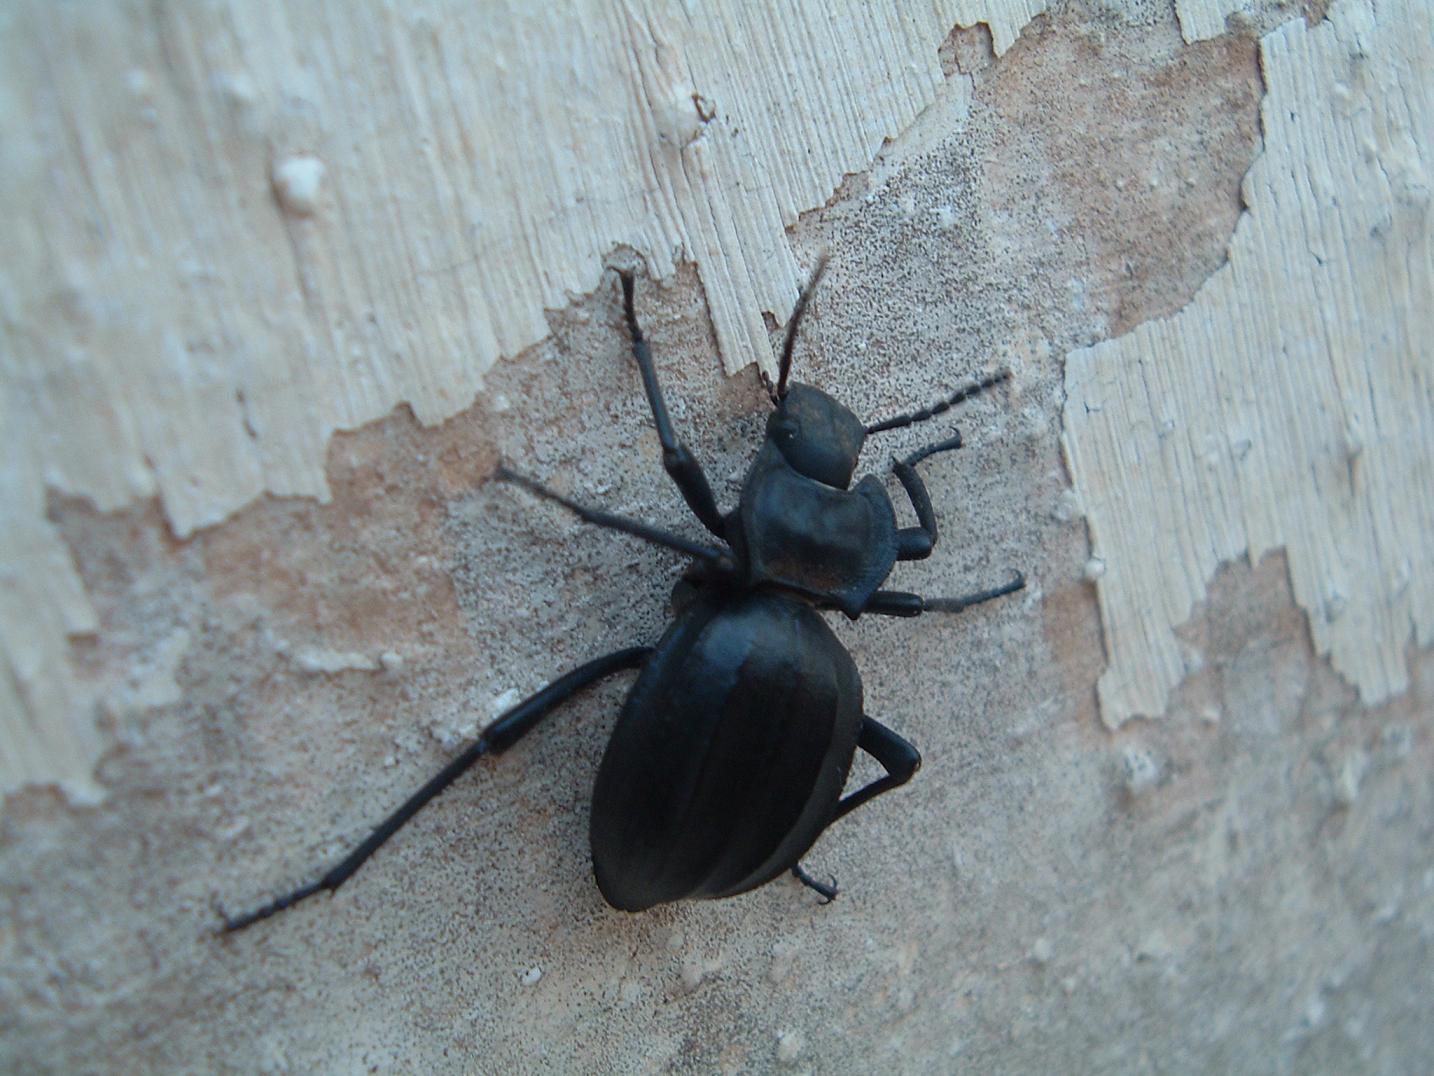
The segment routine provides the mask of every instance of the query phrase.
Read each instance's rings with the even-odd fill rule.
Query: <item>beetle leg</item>
[[[631,271],[619,270],[623,293],[625,315],[631,338],[634,357],[637,362],[663,452],[663,464],[694,513],[707,529],[720,538],[725,538],[725,521],[700,464],[687,447],[678,440],[671,426],[650,350],[638,324],[634,304],[634,279]]]
[[[907,492],[918,520],[918,527],[900,528],[897,533],[898,550],[897,558],[901,560],[924,559],[930,555],[938,539],[937,522],[930,498],[923,481],[915,469],[917,463],[938,452],[951,450],[961,446],[961,436],[958,431],[952,437],[917,451],[903,460],[892,459],[893,472]]]
[[[637,520],[583,505],[564,496],[536,481],[500,465],[495,474],[500,479],[516,483],[536,495],[562,505],[588,523],[641,538],[656,545],[664,546],[706,561],[721,570],[732,570],[733,566],[730,555],[717,548],[698,543]]]
[[[343,860],[320,879],[283,896],[256,910],[233,918],[225,917],[224,932],[234,932],[275,914],[323,890],[336,891],[384,843],[424,806],[442,792],[484,755],[502,753],[538,724],[552,709],[595,681],[616,672],[641,666],[653,651],[649,646],[621,650],[589,662],[568,673],[510,710],[486,727],[474,744],[454,759],[392,814]]]
[[[928,598],[908,592],[880,590],[874,593],[863,608],[861,613],[867,613],[903,617],[913,617],[930,612],[959,612],[976,605],[1019,591],[1025,587],[1026,581],[1022,572],[1016,572],[1013,580],[999,586],[952,598]]]
[[[868,716],[863,716],[857,746],[870,755],[887,771],[887,775],[840,799],[832,819],[832,823],[879,795],[909,781],[921,765],[920,753],[913,745],[895,732]]]
[[[823,883],[816,880],[798,863],[791,868],[792,875],[805,886],[820,894],[823,898],[822,904],[832,903],[839,891],[834,875],[829,883]]]

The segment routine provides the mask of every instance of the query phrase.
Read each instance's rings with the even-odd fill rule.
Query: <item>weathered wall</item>
[[[0,270],[4,417],[3,762],[8,785],[0,850],[0,1062],[19,1070],[946,1070],[1407,1071],[1434,1051],[1425,1012],[1434,923],[1429,556],[1424,547],[1434,423],[1428,376],[1430,22],[1422,4],[1280,3],[960,3],[937,8],[814,5],[782,23],[629,4],[620,18],[423,9],[353,15],[322,7],[16,7],[4,21],[0,161],[9,215]],[[868,709],[919,744],[927,762],[913,784],[842,822],[809,859],[845,889],[830,908],[785,881],[736,900],[625,916],[604,907],[587,874],[586,794],[624,683],[599,687],[499,764],[481,767],[425,812],[342,892],[225,941],[210,934],[219,903],[235,911],[313,875],[504,705],[588,656],[659,633],[676,559],[572,522],[489,478],[502,457],[580,496],[694,531],[662,470],[602,259],[647,260],[638,295],[676,419],[729,505],[766,415],[753,370],[819,250],[833,260],[799,351],[798,372],[872,418],[934,399],[972,372],[1011,363],[1015,387],[957,415],[968,447],[927,468],[946,539],[930,562],[900,568],[894,586],[953,594],[1022,566],[1029,591],[965,616],[842,626],[866,680]],[[950,423],[873,442],[867,466],[946,431]],[[1310,583],[1337,574],[1346,622]],[[297,157],[325,163],[315,199],[308,196]]]

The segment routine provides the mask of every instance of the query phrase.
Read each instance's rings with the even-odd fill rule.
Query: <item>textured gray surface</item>
[[[513,1071],[1418,1071],[1434,1052],[1426,1001],[1434,933],[1430,725],[1434,662],[1414,654],[1415,688],[1388,708],[1367,711],[1313,653],[1280,558],[1227,567],[1185,634],[1192,672],[1165,721],[1103,729],[1092,689],[1104,663],[1080,510],[1068,493],[1059,448],[1063,352],[1183,305],[1222,258],[1242,174],[1258,149],[1258,78],[1252,37],[1183,46],[1168,14],[1142,18],[1069,10],[1037,23],[997,62],[974,31],[947,44],[953,75],[976,82],[969,117],[941,102],[793,234],[805,258],[828,247],[833,263],[799,353],[797,372],[872,418],[936,398],[971,373],[1011,361],[1016,386],[959,413],[968,447],[927,467],[945,538],[930,562],[898,567],[893,586],[952,594],[1024,567],[1033,585],[1021,598],[964,615],[839,626],[865,675],[868,709],[921,746],[926,764],[912,784],[850,817],[820,842],[808,862],[845,889],[828,908],[788,881],[731,901],[622,915],[603,906],[586,863],[586,796],[624,684],[597,688],[499,763],[481,766],[408,827],[345,889],[225,941],[210,935],[217,901],[233,911],[308,878],[432,772],[493,709],[604,649],[657,637],[677,561],[619,537],[589,530],[488,478],[500,456],[574,494],[697,534],[661,467],[610,287],[552,314],[550,340],[493,372],[474,408],[431,430],[403,411],[331,443],[332,504],[270,498],[180,544],[152,507],[102,515],[75,501],[51,504],[104,623],[76,652],[120,744],[102,763],[105,803],[81,810],[40,789],[9,797],[0,847],[0,1062],[12,1070]],[[729,505],[767,413],[755,375],[721,378],[703,298],[690,268],[662,285],[642,280],[639,299],[676,421]],[[1156,152],[1197,181],[1111,195]],[[865,465],[947,430],[950,421],[873,442]]]

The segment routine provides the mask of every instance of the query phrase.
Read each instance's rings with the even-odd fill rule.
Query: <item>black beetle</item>
[[[1004,370],[981,379],[928,408],[865,427],[847,408],[813,386],[788,382],[797,328],[826,264],[823,259],[799,298],[785,334],[776,386],[763,376],[774,410],[734,512],[723,515],[697,460],[673,434],[653,362],[635,315],[632,273],[620,270],[625,317],[667,470],[696,516],[725,546],[695,542],[624,517],[581,505],[503,467],[497,475],[564,506],[585,520],[687,553],[694,559],[673,590],[674,621],[655,646],[622,649],[575,669],[507,712],[322,878],[245,915],[225,919],[224,930],[235,931],[323,890],[337,890],[385,840],[481,757],[508,749],[576,691],[616,671],[641,668],[601,761],[592,801],[590,840],[596,882],[610,906],[633,912],[678,899],[727,897],[753,889],[788,871],[829,901],[837,890],[805,873],[799,861],[826,828],[850,811],[912,777],[921,762],[914,745],[863,712],[863,686],[853,660],[817,611],[913,616],[930,611],[955,612],[1023,588],[1024,578],[959,598],[935,599],[880,588],[896,561],[926,558],[937,542],[937,521],[916,464],[934,453],[960,447],[960,433],[892,463],[919,525],[898,528],[892,502],[874,475],[848,487],[866,436],[923,421],[1009,378]],[[843,797],[842,791],[858,746],[885,767],[886,775]]]

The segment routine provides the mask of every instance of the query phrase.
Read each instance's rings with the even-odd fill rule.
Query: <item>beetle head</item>
[[[792,382],[767,421],[766,437],[778,447],[787,462],[800,474],[839,489],[846,489],[852,477],[866,434],[864,425],[850,410],[827,394],[809,385]]]

